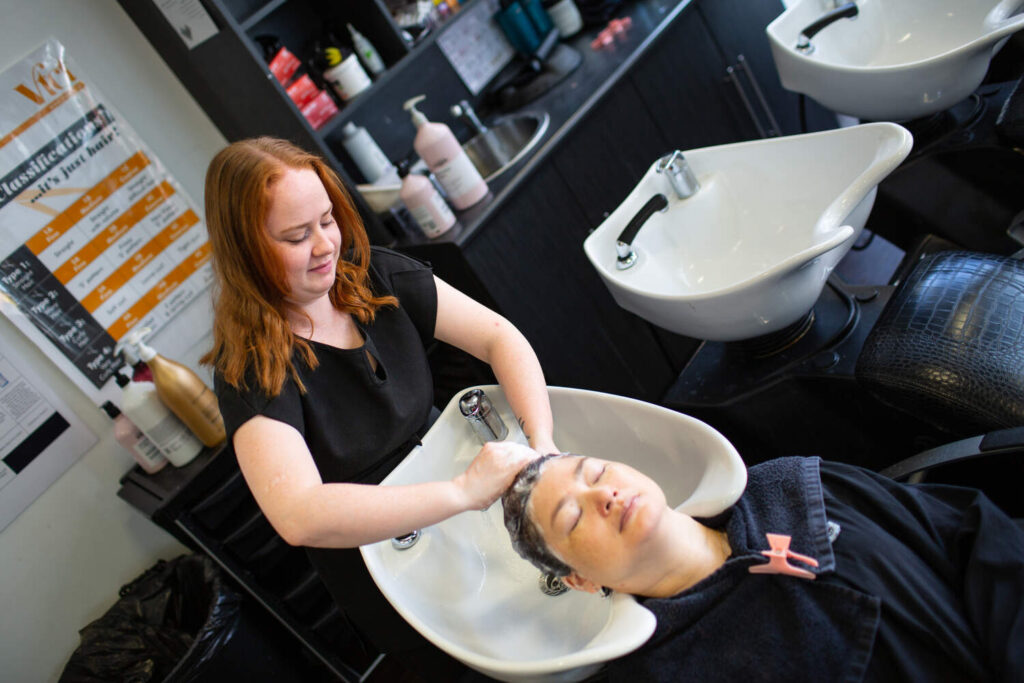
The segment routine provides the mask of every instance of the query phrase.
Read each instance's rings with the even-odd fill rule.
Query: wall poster
[[[213,277],[206,231],[195,205],[109,102],[89,82],[56,39],[50,38],[38,49],[0,73],[0,309],[98,405],[108,399],[118,403],[119,391],[112,377],[123,361],[114,355],[115,343],[140,324],[157,331],[198,296],[206,293]],[[194,335],[196,344],[207,331],[183,325],[175,334]]]
[[[97,438],[61,400],[50,388],[33,381],[24,371],[27,362],[7,349],[0,350],[0,531],[11,522],[89,449],[97,442]]]

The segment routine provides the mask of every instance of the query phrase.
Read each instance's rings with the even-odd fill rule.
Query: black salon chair
[[[900,479],[928,470],[930,479],[978,486],[1017,517],[1022,514],[1021,489],[1024,485],[1024,361],[1024,262],[1014,257],[963,251],[945,251],[924,255],[898,287],[866,339],[856,364],[856,381],[881,402],[894,410],[933,425],[938,433],[947,435],[950,442],[887,468],[884,473]]]

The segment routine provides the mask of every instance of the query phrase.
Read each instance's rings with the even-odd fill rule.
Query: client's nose
[[[592,496],[595,504],[598,510],[602,515],[606,515],[610,514],[619,498],[618,491],[616,488],[609,486],[597,486],[592,489]]]

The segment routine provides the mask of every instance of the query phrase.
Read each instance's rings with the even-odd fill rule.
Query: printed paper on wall
[[[90,448],[98,441],[93,434],[55,393],[24,372],[27,363],[8,349],[0,352],[0,531],[6,527]]]

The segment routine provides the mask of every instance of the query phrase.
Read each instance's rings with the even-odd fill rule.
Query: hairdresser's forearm
[[[378,486],[342,483],[320,484],[306,491],[295,499],[278,521],[279,533],[292,545],[316,547],[354,547],[387,539],[435,524],[453,515],[474,508],[474,503],[454,481],[439,481],[405,486]]]
[[[490,349],[490,363],[496,377],[500,383],[522,429],[532,447],[544,452],[556,450],[552,438],[553,422],[546,384],[542,369],[532,347],[518,330],[510,325],[508,329]]]
[[[543,373],[535,353],[525,337],[506,319],[476,302],[436,277],[438,309],[435,331],[436,338],[459,348],[490,365],[532,446],[540,450],[553,450],[551,412]]]

